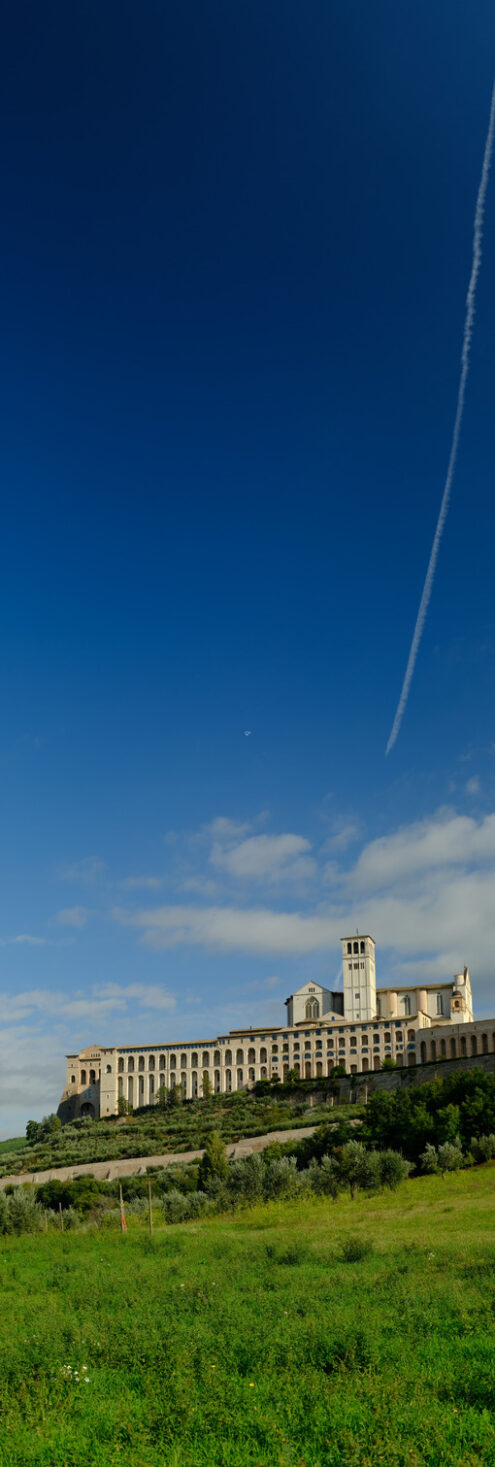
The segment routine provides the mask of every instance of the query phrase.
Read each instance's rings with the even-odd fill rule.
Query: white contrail
[[[466,309],[461,361],[461,367],[456,410],[449,461],[437,524],[401,692],[392,728],[386,748],[386,757],[393,747],[398,735],[407,703],[418,652],[422,636],[432,589],[441,539],[449,507],[452,483],[455,470],[465,399],[465,394],[469,368],[469,358],[475,310],[475,296],[482,255],[482,233],[484,209],[495,131],[495,81],[491,101],[490,115],[474,219],[472,267],[466,301]]]

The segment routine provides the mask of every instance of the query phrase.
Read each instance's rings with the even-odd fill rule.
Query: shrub
[[[455,1171],[461,1168],[463,1161],[463,1155],[459,1136],[454,1142],[448,1141],[439,1147],[438,1152],[438,1162],[440,1170],[443,1176],[448,1171]]]
[[[382,1185],[394,1189],[408,1176],[411,1170],[411,1164],[397,1152],[388,1149],[379,1153],[380,1173],[380,1180]]]
[[[484,1162],[495,1158],[495,1134],[491,1134],[482,1136],[478,1138],[472,1138],[470,1144],[470,1151],[475,1161],[480,1162]]]
[[[423,1173],[432,1174],[438,1172],[438,1157],[436,1148],[430,1143],[428,1143],[418,1159]]]

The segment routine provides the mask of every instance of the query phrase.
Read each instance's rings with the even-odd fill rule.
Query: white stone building
[[[121,1095],[136,1108],[155,1104],[159,1088],[182,1084],[186,1099],[202,1094],[204,1073],[209,1076],[212,1092],[223,1093],[250,1087],[261,1079],[286,1078],[291,1070],[306,1079],[328,1076],[340,1064],[350,1075],[380,1068],[388,1055],[401,1065],[495,1050],[495,1031],[473,1020],[471,985],[467,967],[445,983],[376,988],[374,941],[369,935],[342,938],[343,991],[333,992],[310,979],[286,1000],[287,1017],[285,1026],[269,1026],[230,1031],[213,1039],[104,1047],[96,1045],[68,1057],[66,1084],[59,1108],[63,1120],[83,1114],[105,1117],[117,1114]]]

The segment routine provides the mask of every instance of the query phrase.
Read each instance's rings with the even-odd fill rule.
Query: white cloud
[[[7,939],[10,944],[17,945],[25,945],[38,946],[46,944],[46,939],[43,937],[35,936],[23,933]]]
[[[115,920],[141,929],[143,945],[159,950],[186,943],[227,952],[236,950],[254,953],[307,953],[335,946],[341,924],[339,920],[316,916],[302,916],[297,913],[278,912],[265,908],[242,909],[231,907],[218,907],[169,906],[128,913],[117,908],[113,913]]]
[[[301,881],[314,875],[316,868],[314,861],[307,853],[311,850],[310,841],[298,835],[288,833],[277,836],[259,835],[249,837],[236,845],[215,841],[210,854],[210,863],[239,880],[267,881],[273,883]]]
[[[403,827],[395,834],[379,838],[365,847],[348,879],[350,888],[356,890],[376,890],[382,887],[395,886],[398,880],[406,879],[436,868],[491,863],[495,857],[495,813],[478,822],[470,817],[457,815],[449,810],[439,812],[432,818]]]
[[[90,913],[88,909],[82,906],[73,906],[75,907],[61,909],[56,915],[54,919],[57,923],[79,929],[83,928],[89,919]]]
[[[466,792],[471,795],[475,795],[479,793],[481,788],[480,780],[478,776],[472,776],[466,783]]]

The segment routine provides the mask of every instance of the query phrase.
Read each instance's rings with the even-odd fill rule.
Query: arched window
[[[353,948],[354,954],[358,954],[359,950],[359,944],[356,940],[353,945]]]
[[[121,1075],[119,1075],[118,1080],[118,1093],[119,1097],[123,1096],[124,1090],[123,1083],[123,1079]]]
[[[432,1061],[436,1061],[436,1041],[432,1039],[430,1047],[430,1057]]]
[[[237,1085],[239,1086],[243,1084],[243,1071],[240,1067],[237,1071]]]
[[[192,1094],[193,1098],[196,1098],[198,1094],[198,1078],[197,1071],[193,1071],[191,1079],[192,1079]]]
[[[111,1064],[107,1064],[106,1067],[106,1072],[107,1074],[111,1074],[112,1070]]]
[[[242,1065],[244,1062],[244,1055],[243,1050],[239,1048],[236,1055],[236,1061],[237,1065]]]
[[[215,1093],[220,1093],[220,1071],[216,1068],[214,1075],[214,1083]]]
[[[300,1067],[299,1062],[296,1061],[294,1064],[294,1069],[295,1072],[299,1077],[300,1073]]]
[[[306,1061],[305,1066],[305,1076],[307,1079],[312,1077],[312,1070],[311,1061]]]
[[[150,1071],[155,1069],[155,1058],[152,1054],[149,1057],[149,1062],[148,1066]]]
[[[456,1042],[455,1038],[451,1038],[450,1043],[450,1053],[452,1058],[456,1058]]]
[[[260,1048],[260,1062],[266,1064],[267,1060],[267,1051],[265,1047]]]
[[[272,1048],[271,1050],[272,1056],[278,1056],[278,1044],[277,1043],[273,1044],[272,1043]]]
[[[316,1072],[317,1076],[322,1076],[323,1071],[322,1064],[321,1062],[317,1062],[316,1068]]]
[[[307,1020],[314,1020],[319,1018],[319,1002],[313,998],[307,1001],[305,1007],[305,1016]]]
[[[248,1055],[248,1064],[253,1065],[255,1062],[256,1057],[254,1048],[249,1048]],[[254,1074],[253,1077],[254,1079]]]
[[[75,1075],[71,1075],[71,1083],[74,1084],[76,1083],[76,1077]]]
[[[261,1075],[261,1079],[266,1079],[267,1077],[267,1070],[266,1066],[261,1066],[260,1075]]]
[[[347,952],[348,954],[352,954],[352,944],[353,943],[349,942],[347,944]]]
[[[472,1056],[476,1056],[478,1051],[477,1046],[477,1038],[474,1033],[471,1037],[471,1052]]]
[[[442,1038],[440,1041],[440,1054],[442,1058],[446,1058],[446,1040]]]
[[[377,1018],[381,1018],[381,999],[377,995],[376,1000],[376,1014]]]
[[[192,1053],[191,1063],[193,1068],[197,1068],[198,1066],[198,1054],[195,1052]]]
[[[140,1056],[139,1059],[138,1064],[138,1068],[139,1072],[140,1072],[144,1071],[145,1065],[145,1063],[144,1056]]]
[[[142,1073],[139,1073],[139,1080],[138,1084],[139,1092],[139,1098],[141,1104],[144,1096],[144,1077]]]
[[[177,1067],[177,1063],[176,1054],[174,1053],[170,1055],[170,1068],[172,1069],[176,1069]]]
[[[186,1069],[187,1065],[187,1055],[183,1052],[181,1055],[181,1068],[182,1070]]]
[[[124,1072],[124,1060],[121,1056],[118,1061],[118,1073],[121,1074]]]
[[[131,1105],[133,1102],[133,1079],[132,1075],[129,1075],[128,1082],[128,1099]]]
[[[408,1043],[414,1042],[415,1038],[415,1033],[414,1029],[408,1029],[407,1033],[407,1037]]]
[[[482,1039],[482,1053],[488,1053],[488,1035],[484,1032],[481,1037]]]
[[[405,1017],[410,1016],[411,1010],[411,1003],[410,994],[403,995],[402,1004],[402,1010]]]
[[[135,1068],[134,1059],[131,1055],[128,1059],[128,1071],[129,1073],[133,1073]]]
[[[232,1089],[232,1075],[230,1069],[226,1069],[225,1074],[225,1080],[226,1092],[230,1093]]]
[[[248,1077],[250,1082],[254,1082],[255,1078],[255,1071],[253,1067],[251,1067],[250,1069],[249,1067],[249,1072]]]
[[[443,998],[442,994],[436,994],[436,1011],[437,1015],[443,1015]]]
[[[160,1070],[164,1070],[166,1066],[166,1062],[165,1055],[161,1054],[159,1058],[159,1066]]]
[[[209,1052],[204,1051],[202,1055],[202,1068],[209,1068],[210,1057]]]
[[[149,1078],[149,1087],[150,1103],[154,1095],[154,1076],[152,1073]]]
[[[420,1047],[421,1060],[424,1064],[427,1060],[427,1049],[425,1041],[422,1041]]]
[[[364,941],[361,941],[360,944],[360,950],[361,954],[364,954],[365,950],[365,945]]]
[[[181,1073],[181,1084],[183,1088],[183,1094],[185,1098],[187,1094],[187,1074],[184,1070]]]
[[[391,1033],[389,1032],[385,1032],[384,1037],[384,1041],[387,1045],[391,1043]]]
[[[87,1073],[85,1069],[81,1070],[80,1079],[80,1083],[84,1086],[87,1082]]]
[[[466,1038],[463,1034],[460,1038],[460,1046],[461,1056],[466,1056],[467,1051],[466,1048]]]
[[[94,1069],[91,1069],[89,1073],[89,1081],[90,1085],[94,1085],[96,1082],[96,1074]]]
[[[221,1060],[220,1052],[221,1051],[217,1050],[214,1053],[214,1065],[216,1066],[220,1066]]]
[[[227,1049],[225,1055],[225,1064],[228,1066],[232,1065],[232,1053],[230,1049]]]

